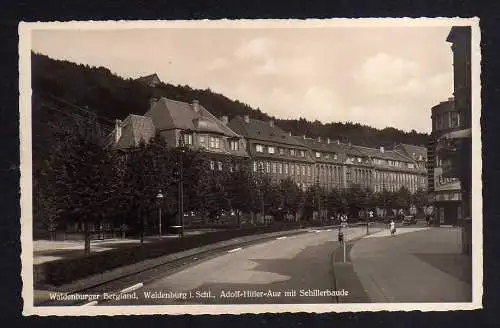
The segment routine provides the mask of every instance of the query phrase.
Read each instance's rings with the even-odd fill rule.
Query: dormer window
[[[263,145],[257,144],[256,147],[256,152],[260,152],[260,153],[264,152],[264,148]]]
[[[357,159],[358,163],[361,163],[362,162],[362,158],[358,157]]]
[[[222,171],[222,162],[220,161],[218,161],[218,170],[221,171]]]
[[[290,154],[291,156],[295,156],[296,154],[295,149],[290,149]]]
[[[280,155],[284,155],[284,148],[279,148],[279,153]]]
[[[305,157],[305,151],[304,150],[300,150],[300,157]]]
[[[315,152],[315,156],[316,158],[320,158],[321,157],[321,153],[319,152]]]
[[[275,147],[271,146],[269,146],[268,149],[268,153],[270,154],[274,154],[275,152]]]
[[[338,156],[335,152],[333,155],[334,160],[337,160],[338,158]]]

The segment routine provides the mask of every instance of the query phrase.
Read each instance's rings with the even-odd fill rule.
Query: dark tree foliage
[[[230,119],[238,115],[248,115],[256,119],[267,120],[271,117],[259,109],[255,109],[237,100],[232,100],[209,89],[201,90],[185,86],[162,83],[154,88],[145,85],[133,79],[124,79],[114,74],[106,68],[100,67],[91,67],[66,61],[54,60],[44,55],[32,54],[32,85],[34,92],[55,96],[82,107],[87,107],[98,115],[112,119],[123,119],[129,114],[144,114],[148,109],[150,98],[162,96],[180,101],[189,102],[196,99],[213,114],[218,117],[225,115]],[[390,146],[396,143],[405,143],[417,145],[427,145],[429,135],[414,131],[408,132],[389,127],[381,130],[351,122],[344,123],[334,122],[322,123],[317,120],[313,122],[301,119],[276,119],[276,124],[286,131],[290,131],[294,135],[306,135],[314,138],[318,137],[336,139],[345,142],[349,141],[354,144],[373,147],[384,146]]]

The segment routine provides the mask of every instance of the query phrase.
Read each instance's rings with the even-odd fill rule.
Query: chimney
[[[199,101],[197,100],[193,100],[192,103],[193,110],[196,112],[199,112]]]
[[[306,139],[306,135],[304,133],[303,137],[304,141]]]
[[[290,130],[289,132],[289,136],[292,136],[292,132]]]
[[[382,145],[380,148],[380,152],[383,153],[384,153],[384,148]]]
[[[330,144],[331,142],[330,138],[327,138],[327,144]]]
[[[228,124],[228,116],[222,116],[221,119],[221,120],[225,126],[226,125]]]
[[[272,129],[274,126],[274,121],[275,120],[271,119],[269,121],[269,125]]]
[[[250,117],[249,119],[249,115],[244,115],[243,119],[244,117],[244,122],[247,123],[249,123]]]
[[[340,141],[341,140],[337,139],[337,143],[339,146],[340,142]]]
[[[319,143],[321,143],[321,137],[319,136],[317,140],[318,140]]]
[[[116,121],[115,119],[115,143],[117,143],[121,137],[122,133],[122,121],[117,119]]]

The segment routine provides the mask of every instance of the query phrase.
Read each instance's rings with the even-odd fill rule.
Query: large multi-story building
[[[451,177],[446,177],[443,173],[443,160],[440,155],[436,152],[439,139],[448,133],[460,129],[460,114],[455,108],[454,98],[450,98],[440,103],[432,108],[432,127],[431,140],[428,147],[429,159],[429,191],[431,191],[434,208],[435,224],[456,225],[462,215],[461,202],[462,198],[461,193],[461,185],[459,179]]]
[[[304,190],[314,184],[314,162],[307,147],[282,129],[275,125],[274,120],[264,121],[252,119],[247,115],[234,117],[228,124],[231,129],[245,138],[248,152],[252,160],[252,172],[262,172],[269,175],[275,182],[289,178]]]
[[[440,162],[442,169],[442,177],[447,178],[455,178],[460,181],[461,197],[460,215],[457,215],[458,222],[462,227],[462,244],[464,253],[471,254],[472,248],[472,159],[471,151],[472,143],[472,116],[471,63],[471,26],[455,26],[451,29],[446,41],[452,43],[451,48],[453,52],[454,95],[453,110],[445,116],[453,126],[436,140],[435,152]]]
[[[260,167],[275,180],[290,178],[304,189],[316,184],[327,190],[336,189],[345,189],[355,185],[371,189],[377,193],[383,190],[396,191],[405,186],[410,192],[415,192],[419,189],[426,190],[426,173],[425,169],[426,153],[425,147],[401,144],[396,146],[391,150],[386,150],[382,147],[377,149],[342,143],[336,140],[324,139],[314,139],[303,136],[292,136],[276,126],[272,120],[268,122],[252,119],[247,116],[234,118],[228,126],[247,140],[249,154],[253,161],[254,172],[258,172]]]
[[[148,142],[151,137],[158,133],[165,139],[167,146],[176,147],[181,145],[194,150],[201,150],[213,159],[210,163],[212,169],[221,170],[222,162],[216,160],[222,156],[247,157],[246,144],[244,139],[227,126],[227,116],[219,120],[195,100],[191,104],[163,98],[151,100],[150,109],[143,116],[137,115],[130,115],[122,122],[117,120],[113,134],[116,147],[121,148],[137,147],[141,141]]]

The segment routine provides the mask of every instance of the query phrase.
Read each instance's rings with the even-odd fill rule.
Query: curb
[[[164,265],[176,263],[194,256],[208,253],[216,251],[222,252],[226,250],[230,252],[240,251],[242,246],[266,241],[274,239],[283,239],[295,235],[303,234],[311,231],[328,230],[339,226],[323,226],[321,227],[310,227],[270,233],[240,237],[183,251],[182,252],[165,255],[161,257],[150,259],[114,269],[87,277],[65,285],[57,286],[48,285],[48,289],[42,290],[51,293],[62,293],[70,295],[84,292],[90,289],[104,285],[117,280],[152,270]],[[41,300],[36,302],[35,306],[50,306],[53,301],[46,296]],[[96,305],[100,301],[91,301],[82,305]],[[115,293],[116,294],[123,293],[123,290]],[[102,275],[109,275],[103,279]],[[78,305],[79,301],[75,304],[70,305]]]

